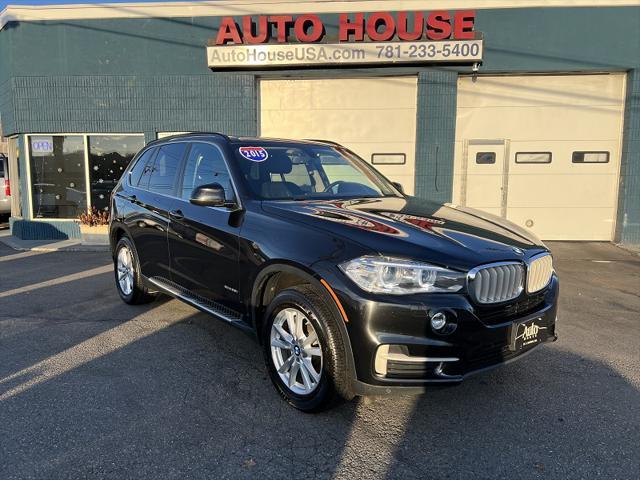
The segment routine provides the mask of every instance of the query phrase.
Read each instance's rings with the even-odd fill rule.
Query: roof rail
[[[167,136],[162,138],[158,138],[147,143],[146,146],[150,145],[164,141],[179,138],[192,136],[211,135],[215,135],[221,137],[226,140],[230,140],[229,136],[225,134],[218,132],[186,132],[188,133],[183,133],[172,135]]]
[[[330,145],[342,147],[344,148],[344,146],[334,141],[319,139],[305,139],[303,140],[310,141],[320,143],[328,144]]]

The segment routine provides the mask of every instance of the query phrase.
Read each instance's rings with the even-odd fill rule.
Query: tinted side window
[[[160,147],[152,168],[150,174],[148,189],[153,192],[166,195],[173,194],[177,174],[180,163],[186,147],[184,143],[164,145]]]
[[[202,185],[214,183],[219,183],[225,190],[227,200],[233,199],[233,190],[230,179],[230,176],[220,150],[212,145],[200,143],[193,143],[191,147],[185,168],[183,181],[182,183],[181,198],[188,200],[191,196],[194,189]]]
[[[129,182],[131,186],[137,187],[140,186],[144,189],[148,184],[148,179],[151,167],[148,162],[153,158],[153,155],[157,149],[151,148],[143,153],[143,154],[136,162],[130,172]],[[146,181],[144,187],[140,185],[141,178],[143,175],[143,173],[146,173]]]
[[[4,177],[5,173],[5,169],[4,167],[5,163],[5,159],[4,157],[0,157],[0,177]]]

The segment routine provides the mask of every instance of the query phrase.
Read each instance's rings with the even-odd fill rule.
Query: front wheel
[[[307,412],[319,411],[330,406],[342,397],[351,397],[343,392],[350,392],[345,352],[343,340],[332,311],[321,296],[310,286],[305,285],[290,288],[279,293],[268,307],[263,335],[264,356],[271,379],[281,396],[294,407]]]

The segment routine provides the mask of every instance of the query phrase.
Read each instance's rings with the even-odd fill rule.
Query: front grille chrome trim
[[[506,302],[514,299],[520,296],[525,287],[526,268],[523,262],[509,261],[481,265],[470,270],[467,276],[467,290],[472,299],[477,303],[482,304],[494,304]]]
[[[540,291],[547,287],[551,281],[554,272],[553,263],[553,258],[550,252],[542,252],[531,257],[527,262],[527,279],[526,283],[527,293],[532,294]]]

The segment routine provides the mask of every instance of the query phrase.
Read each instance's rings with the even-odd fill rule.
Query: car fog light
[[[434,330],[439,331],[443,329],[447,324],[447,318],[445,313],[441,312],[438,312],[433,315],[432,315],[430,320],[431,324],[431,326]]]

